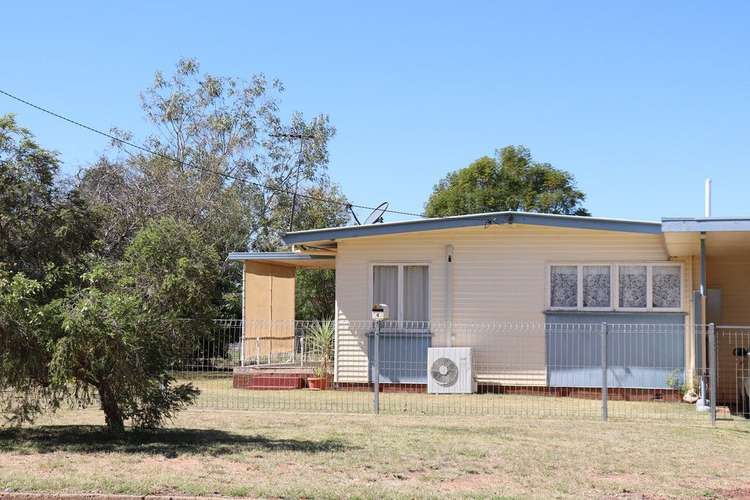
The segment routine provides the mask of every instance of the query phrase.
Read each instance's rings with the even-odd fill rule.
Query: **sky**
[[[655,220],[669,216],[702,216],[704,178],[713,178],[713,216],[749,216],[750,160],[750,2],[665,1],[661,2],[470,2],[127,2],[27,2],[5,2],[2,10],[0,88],[100,129],[119,127],[143,136],[150,131],[139,106],[139,93],[151,84],[155,70],[170,71],[181,57],[196,57],[206,73],[247,78],[260,72],[285,82],[282,113],[327,114],[338,131],[330,145],[329,174],[352,202],[371,206],[387,200],[394,209],[420,213],[435,183],[446,174],[508,144],[528,146],[535,158],[571,172],[587,197],[585,205],[594,216]],[[0,96],[0,113],[14,112],[44,147],[59,151],[66,173],[74,173],[107,150],[107,140]],[[387,221],[405,217],[389,215]]]

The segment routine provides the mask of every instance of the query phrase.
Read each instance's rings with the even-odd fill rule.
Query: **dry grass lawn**
[[[0,431],[0,490],[12,491],[216,495],[273,497],[443,497],[448,495],[552,498],[585,497],[721,497],[750,495],[750,424],[743,421],[722,421],[716,429],[696,420],[662,422],[577,420],[560,418],[537,419],[476,416],[450,417],[445,416],[363,415],[191,410],[182,414],[168,429],[153,433],[129,433],[126,438],[112,439],[101,432],[102,416],[97,410],[65,411],[32,427]]]

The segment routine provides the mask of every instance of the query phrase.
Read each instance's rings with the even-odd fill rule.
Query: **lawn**
[[[183,413],[166,430],[150,433],[129,433],[126,438],[113,439],[101,432],[102,416],[97,410],[66,411],[45,417],[32,427],[0,431],[0,491],[82,492],[292,497],[443,497],[447,495],[526,497],[719,497],[750,495],[750,425],[744,421],[720,421],[717,429],[698,421],[600,421],[563,418],[511,418],[500,416],[465,416],[371,415],[191,410]]]
[[[597,399],[504,394],[437,395],[403,393],[381,393],[380,405],[382,414],[507,416],[520,417],[558,416],[597,419],[601,417],[601,401]],[[352,413],[372,413],[372,392],[360,390],[311,391],[307,390],[273,390],[257,391],[232,388],[231,377],[221,373],[193,376],[188,380],[203,391],[198,401],[198,406],[203,409],[216,410],[269,410],[307,412]],[[623,418],[695,420],[705,422],[708,418],[708,413],[697,413],[693,406],[679,402],[639,402],[610,400],[609,405],[609,416],[613,419]]]

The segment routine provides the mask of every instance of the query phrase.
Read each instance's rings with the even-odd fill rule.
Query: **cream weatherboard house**
[[[623,350],[643,349],[640,357],[651,361],[620,367],[612,386],[664,388],[671,371],[678,366],[686,379],[707,361],[701,334],[705,323],[750,325],[750,219],[700,218],[665,219],[656,222],[512,212],[502,212],[292,232],[283,237],[293,251],[280,253],[232,253],[228,259],[244,262],[244,323],[282,324],[294,318],[294,271],[299,268],[328,268],[336,270],[335,339],[334,383],[341,384],[368,384],[371,380],[370,310],[373,303],[388,303],[394,325],[383,333],[394,337],[381,353],[384,382],[421,384],[426,382],[426,347],[467,345],[474,348],[475,375],[479,384],[498,384],[509,387],[588,386],[592,361],[572,359],[580,355],[566,346],[543,325],[599,325],[604,322],[627,330],[629,325],[663,325],[679,332],[667,343],[624,340]],[[736,386],[731,348],[719,344],[719,394],[734,397]],[[279,336],[275,349],[292,349],[282,341],[290,332],[269,327],[264,336]],[[409,364],[423,368],[404,371]],[[558,369],[576,367],[575,373]],[[725,365],[727,377],[720,376]]]

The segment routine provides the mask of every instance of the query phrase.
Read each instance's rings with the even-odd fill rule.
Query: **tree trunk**
[[[105,414],[105,422],[109,432],[119,434],[124,433],[124,421],[113,390],[107,383],[99,385],[98,390],[102,410]]]

